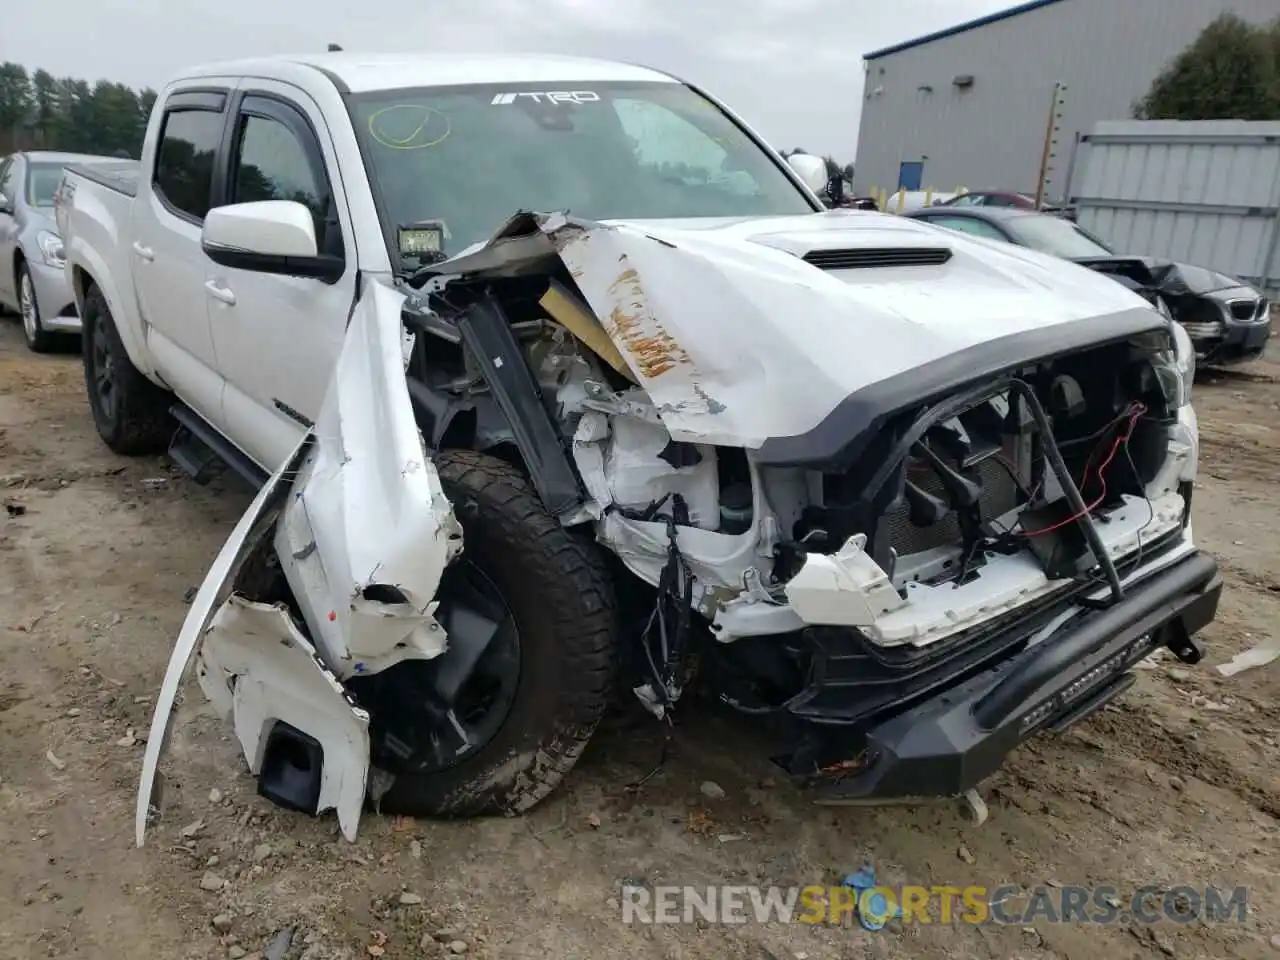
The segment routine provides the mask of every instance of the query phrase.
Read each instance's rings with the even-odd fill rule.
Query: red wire
[[[1122,445],[1128,441],[1138,420],[1146,410],[1145,405],[1138,403],[1131,407],[1126,431],[1115,438],[1107,455],[1097,469],[1097,477],[1101,485],[1101,494],[1082,511],[1078,511],[1069,517],[1043,528],[1032,531],[1021,531],[1019,535],[1028,538],[1043,535],[1057,530],[1079,520],[1097,508],[1107,498],[1107,489],[1105,477],[1105,471]],[[1080,488],[1086,487],[1093,458],[1100,446],[1099,444],[1090,455],[1087,461]]]

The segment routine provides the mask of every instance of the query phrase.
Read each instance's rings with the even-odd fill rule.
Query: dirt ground
[[[1278,957],[1280,927],[1280,662],[1225,679],[1211,668],[1244,649],[1275,640],[1280,606],[1280,522],[1274,483],[1280,459],[1280,363],[1260,361],[1241,372],[1204,376],[1195,391],[1204,440],[1193,522],[1200,543],[1220,557],[1229,579],[1218,621],[1203,636],[1211,652],[1197,669],[1167,663],[1145,672],[1122,701],[1062,737],[1041,737],[1018,751],[1001,774],[983,787],[991,819],[974,829],[954,806],[864,809],[816,807],[771,772],[744,729],[695,709],[683,713],[668,760],[637,792],[626,789],[654,767],[662,750],[657,727],[611,720],[562,789],[528,818],[456,823],[416,822],[366,815],[357,844],[341,841],[333,821],[289,814],[258,797],[233,741],[193,684],[184,700],[167,765],[168,807],[143,850],[132,843],[135,790],[154,697],[192,592],[250,496],[233,485],[197,488],[161,458],[134,461],[113,457],[96,438],[84,401],[80,362],[74,353],[39,358],[25,351],[14,318],[0,319],[0,495],[19,515],[0,518],[0,783],[0,958],[398,958],[435,956],[573,958],[970,958]],[[868,862],[891,884],[1115,885],[1123,896],[1141,885],[1249,887],[1246,922],[1135,925],[892,925],[879,932],[802,924],[624,926],[618,900],[622,883],[800,885],[832,882]],[[704,781],[722,786],[724,797],[707,799]]]

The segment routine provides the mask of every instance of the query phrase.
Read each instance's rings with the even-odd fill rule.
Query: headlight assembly
[[[1194,345],[1190,337],[1181,324],[1171,321],[1175,350],[1175,360],[1182,384],[1182,404],[1190,402],[1196,367],[1196,353]]]
[[[43,259],[47,265],[60,268],[65,265],[65,255],[63,243],[59,236],[49,231],[40,231],[37,236],[37,242],[41,250]]]

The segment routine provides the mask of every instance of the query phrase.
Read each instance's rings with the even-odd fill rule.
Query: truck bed
[[[131,198],[136,196],[141,165],[139,161],[122,159],[80,164],[68,166],[67,170],[79,176],[92,181]]]
[[[138,331],[142,330],[133,280],[134,258],[131,235],[133,204],[147,190],[147,181],[140,177],[141,163],[126,159],[105,158],[101,161],[83,162],[67,166],[55,198],[55,220],[62,239],[69,270],[76,284],[78,305],[83,309],[83,296],[92,286],[100,289],[110,305],[115,323],[135,365],[145,373],[151,370]]]

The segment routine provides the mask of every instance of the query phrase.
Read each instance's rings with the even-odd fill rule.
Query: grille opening
[[[820,269],[829,270],[908,266],[933,266],[945,264],[953,256],[949,248],[859,248],[851,249],[817,250],[809,252],[802,258],[808,263]]]
[[[1253,319],[1257,313],[1258,304],[1256,300],[1233,300],[1229,302],[1229,309],[1234,319],[1245,321]]]

